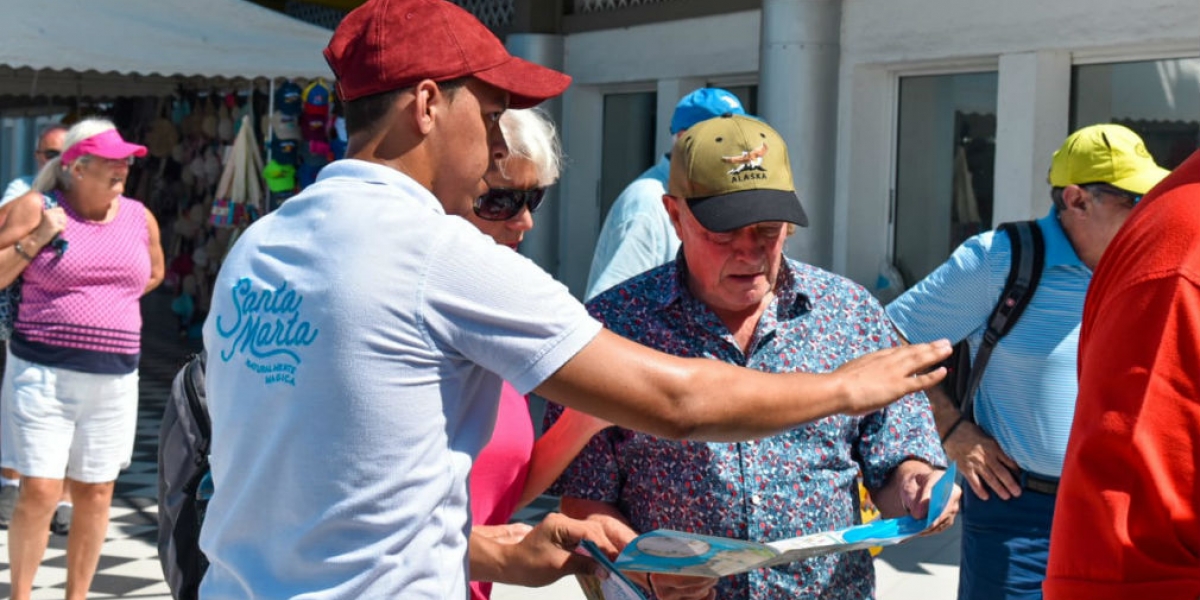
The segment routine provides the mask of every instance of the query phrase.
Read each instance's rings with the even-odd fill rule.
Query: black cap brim
[[[691,199],[687,201],[692,213],[700,224],[710,231],[719,232],[726,232],[757,223],[769,221],[780,221],[792,223],[805,228],[808,224],[808,219],[795,192],[771,189],[752,189],[715,196]]]

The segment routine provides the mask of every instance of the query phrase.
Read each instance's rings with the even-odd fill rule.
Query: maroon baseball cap
[[[337,78],[337,90],[340,98],[345,101],[408,87],[426,79],[444,81],[471,76],[509,93],[511,108],[529,108],[560,94],[570,85],[571,77],[554,70],[511,56],[492,32],[467,11],[446,0],[370,0],[345,16],[323,54]]]

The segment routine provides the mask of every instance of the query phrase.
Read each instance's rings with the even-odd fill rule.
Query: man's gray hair
[[[508,158],[498,162],[498,167],[504,178],[510,178],[506,168],[507,161],[512,158],[520,158],[528,160],[535,165],[538,176],[538,185],[542,187],[551,185],[557,181],[560,175],[564,158],[556,126],[547,113],[539,108],[505,110],[500,119],[500,126],[509,150]]]
[[[1063,197],[1063,187],[1053,187],[1050,192],[1050,197],[1052,201],[1052,205],[1060,212],[1067,210],[1065,204]]]
[[[56,122],[47,125],[39,130],[35,145],[40,146],[43,139],[51,133],[57,131],[68,131],[67,127],[61,123]]]

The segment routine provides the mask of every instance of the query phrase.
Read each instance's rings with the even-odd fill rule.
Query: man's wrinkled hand
[[[938,469],[929,469],[914,473],[900,486],[901,502],[907,513],[912,517],[919,520],[927,519],[933,490],[938,481],[945,475],[946,471]],[[926,535],[941,532],[953,525],[956,516],[959,512],[962,490],[958,485],[954,485],[947,504],[931,525],[922,535]]]
[[[984,500],[989,498],[989,487],[1004,501],[1021,495],[1021,489],[1013,473],[1019,469],[1018,465],[1008,456],[994,439],[972,422],[962,422],[944,442],[944,448],[948,457],[957,463],[958,467],[964,478],[978,497]]]

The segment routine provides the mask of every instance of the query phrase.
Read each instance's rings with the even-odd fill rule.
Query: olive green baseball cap
[[[808,220],[795,191],[787,147],[780,135],[763,121],[747,116],[726,114],[699,123],[687,129],[684,135],[677,140],[672,151],[668,188],[668,195],[686,199],[692,213],[704,228],[715,232],[725,232],[763,221],[781,221],[807,226]]]
[[[1106,183],[1114,187],[1141,195],[1145,194],[1170,172],[1158,166],[1148,151],[1143,141],[1136,133],[1124,126],[1113,124],[1099,124],[1082,128],[1069,135],[1060,148],[1054,153],[1048,179],[1052,187],[1093,183]]]

